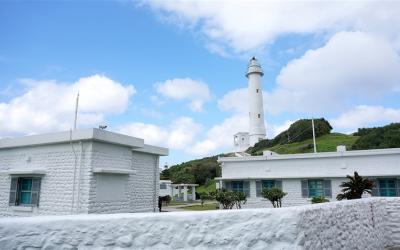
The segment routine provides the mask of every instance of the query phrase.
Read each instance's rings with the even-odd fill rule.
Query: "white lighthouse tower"
[[[264,121],[263,99],[262,90],[262,80],[263,72],[261,66],[258,62],[254,56],[250,61],[246,75],[248,79],[249,105],[249,140],[250,146],[255,146],[253,145],[266,137],[266,131]]]

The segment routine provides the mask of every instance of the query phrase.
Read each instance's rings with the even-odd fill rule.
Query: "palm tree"
[[[337,200],[350,199],[360,199],[364,193],[368,193],[370,194],[372,193],[372,189],[374,186],[374,182],[369,179],[361,177],[355,170],[354,175],[355,176],[351,176],[347,175],[346,177],[350,180],[346,182],[343,182],[340,186],[342,189],[343,194],[338,194],[337,196]]]

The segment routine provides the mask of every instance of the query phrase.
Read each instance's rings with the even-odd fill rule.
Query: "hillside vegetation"
[[[328,121],[322,118],[314,120],[317,138],[316,137],[317,152],[327,152],[336,151],[337,145],[345,145],[348,150],[387,148],[400,147],[400,123],[393,123],[383,127],[369,128],[361,128],[355,133],[351,135],[336,133],[331,133],[332,128]],[[220,168],[217,162],[218,156],[232,156],[232,154],[222,154],[217,156],[207,157],[186,162],[172,166],[162,172],[161,179],[169,179],[174,183],[196,183],[200,185],[197,192],[208,192],[215,189],[215,183],[212,179],[220,175]],[[253,146],[246,151],[254,155],[261,155],[264,150],[270,150],[280,154],[308,153],[313,152],[313,144],[312,137],[311,120],[307,119],[302,119],[292,124],[289,129],[281,133],[271,140],[263,140]]]

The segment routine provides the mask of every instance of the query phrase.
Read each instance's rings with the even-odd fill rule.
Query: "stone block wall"
[[[400,198],[370,198],[358,200],[336,202],[275,209],[249,209],[222,211],[184,212],[95,215],[85,215],[21,218],[6,218],[0,219],[0,246],[5,249],[20,249],[31,248],[54,249],[210,249],[278,249],[282,250],[305,249],[349,249],[378,250],[395,244],[400,237],[398,230],[400,226]]]

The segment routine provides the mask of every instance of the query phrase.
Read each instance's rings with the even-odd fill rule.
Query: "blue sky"
[[[169,147],[171,154],[162,160],[170,164],[232,150],[232,136],[235,132],[248,130],[245,70],[249,59],[256,55],[264,69],[264,101],[268,137],[272,136],[287,128],[290,123],[300,118],[313,117],[324,117],[330,121],[335,131],[350,133],[359,127],[380,125],[400,121],[400,19],[397,14],[400,9],[400,3],[353,2],[349,3],[327,2],[268,2],[218,1],[156,1],[18,2],[0,2],[0,138],[70,129],[73,120],[74,98],[77,92],[81,95],[78,127],[96,127],[100,124],[107,124],[110,130],[144,138],[147,143]]]

